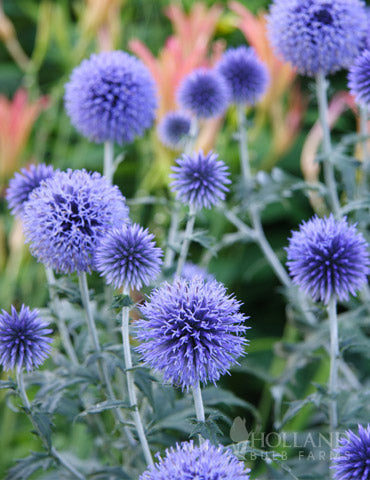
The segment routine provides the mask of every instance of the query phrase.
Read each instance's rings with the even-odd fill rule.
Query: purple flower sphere
[[[230,98],[230,92],[227,84],[223,77],[215,70],[209,70],[201,68],[192,72],[184,79],[180,85],[178,93],[178,100],[182,108],[191,112],[198,118],[213,118],[222,115],[228,106]]]
[[[126,290],[132,288],[140,289],[144,285],[149,285],[152,280],[159,274],[160,269],[162,253],[161,249],[155,246],[154,236],[137,224],[129,225],[124,225],[119,228],[112,229],[101,241],[96,251],[95,262],[97,270],[105,277],[108,284],[112,284],[117,288],[124,287]]]
[[[358,232],[355,225],[348,224],[346,218],[337,221],[331,214],[329,218],[320,218],[316,216],[301,225],[300,230],[293,232],[287,251],[288,255],[288,260],[287,264],[294,283],[300,287],[316,301],[320,300],[327,304],[332,296],[336,296],[340,300],[348,300],[350,294],[354,295],[366,283],[370,263],[369,258],[368,245],[362,234]]]
[[[84,170],[69,170],[65,172],[58,172],[51,178],[47,180],[37,189],[33,191],[25,207],[23,218],[25,236],[33,254],[39,261],[59,272],[65,273],[90,271],[94,266],[93,258],[97,244],[107,233],[114,226],[128,223],[128,209],[125,203],[125,199],[117,187],[110,185],[106,178],[95,172],[90,174]]]
[[[358,427],[358,436],[350,430],[346,432],[347,438],[341,438],[339,448],[335,449],[336,456],[333,461],[334,479],[337,480],[368,480],[370,477],[370,425],[365,428],[360,425]]]
[[[142,343],[137,349],[142,355],[145,363],[149,365],[155,370],[163,373],[164,381],[168,381],[187,389],[195,385],[199,381],[204,383],[211,382],[215,383],[236,362],[236,358],[244,354],[244,348],[247,342],[243,335],[247,328],[244,323],[247,318],[239,311],[241,304],[232,296],[227,294],[224,285],[215,281],[205,281],[198,276],[190,281],[182,278],[176,280],[171,284],[165,282],[158,288],[153,291],[149,299],[140,309],[146,320],[137,321],[137,337]]]
[[[223,161],[218,160],[218,155],[211,151],[205,156],[201,150],[190,155],[183,154],[177,161],[177,166],[172,167],[173,174],[169,175],[175,180],[171,183],[171,189],[176,192],[179,199],[187,204],[192,205],[195,209],[210,208],[221,201],[225,199],[225,192],[229,191],[226,185],[230,184],[228,168]]]
[[[165,453],[165,458],[159,457],[159,461],[156,465],[151,466],[141,475],[139,480],[190,480],[194,479],[205,480],[249,480],[249,474],[250,470],[245,468],[243,462],[239,461],[230,451],[221,446],[214,446],[207,440],[199,446],[194,445],[192,441],[176,445],[176,448],[167,449]]]
[[[175,149],[179,149],[183,148],[187,137],[189,136],[191,128],[191,117],[186,113],[179,111],[174,111],[168,113],[161,121],[158,127],[158,131],[159,137],[162,143],[170,148]]]
[[[155,85],[149,71],[139,59],[121,51],[115,51],[94,54],[88,59],[84,60],[72,73],[71,77],[65,88],[65,106],[72,123],[80,133],[89,139],[98,143],[109,141],[114,141],[120,144],[132,142],[135,137],[143,135],[144,131],[152,126],[155,116],[155,110],[157,106]]]
[[[14,215],[22,215],[24,209],[24,205],[33,190],[40,186],[41,182],[53,176],[55,172],[52,166],[48,166],[44,164],[35,165],[31,164],[28,169],[22,168],[20,173],[15,173],[14,177],[10,180],[8,188],[6,192],[6,197],[9,207]]]
[[[185,263],[182,270],[181,277],[189,281],[193,280],[196,277],[200,277],[206,281],[210,281],[215,280],[215,277],[206,270],[206,269],[195,264],[190,262],[185,262]]]
[[[297,68],[300,73],[314,76],[321,71],[325,74],[333,73],[341,69],[350,67],[364,46],[367,29],[367,18],[364,0],[274,0],[272,4],[268,18],[268,26],[270,39],[277,52],[287,61]]]
[[[362,103],[368,105],[370,104],[370,50],[365,50],[356,60],[350,69],[349,74],[349,84],[348,84],[352,94],[355,96],[357,103],[361,104]]]
[[[22,305],[19,314],[12,305],[10,314],[3,310],[0,316],[0,364],[6,370],[26,368],[27,372],[41,365],[49,354],[51,349],[50,344],[53,340],[46,336],[52,332],[48,327],[48,323],[40,319],[38,310],[30,310],[30,308]]]
[[[232,101],[238,104],[244,104],[253,105],[265,94],[269,80],[269,73],[265,64],[258,59],[253,48],[248,48],[244,46],[230,49],[225,52],[218,65],[218,70],[226,80],[230,88]]]

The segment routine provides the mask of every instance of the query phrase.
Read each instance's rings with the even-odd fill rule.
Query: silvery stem
[[[205,415],[200,384],[199,380],[192,388],[195,409],[196,415],[198,422],[205,422]]]
[[[106,141],[104,144],[104,160],[103,175],[108,179],[109,183],[113,183],[114,167],[114,143],[111,141]]]
[[[252,178],[251,170],[250,166],[248,146],[247,127],[245,113],[245,107],[241,104],[237,106],[239,133],[240,158],[242,174],[246,188],[250,185]]]
[[[132,361],[129,334],[129,315],[130,307],[122,307],[122,335],[123,349],[125,364],[127,384],[130,406],[134,408],[132,413],[138,435],[143,451],[145,459],[148,465],[153,465],[153,461],[148,442],[143,425],[137,403],[137,398],[135,389],[134,378],[132,370],[133,365]],[[124,294],[129,294],[126,290]]]
[[[176,276],[181,276],[182,270],[187,258],[188,253],[192,235],[196,216],[196,211],[193,205],[191,205],[189,211],[189,215],[186,226],[183,242],[181,248],[180,254],[177,265]]]
[[[174,260],[175,255],[174,246],[176,243],[178,233],[178,229],[180,221],[180,204],[175,200],[173,211],[171,217],[170,229],[169,230],[167,245],[164,262],[164,268],[167,269],[172,267]]]
[[[338,386],[338,370],[339,348],[338,323],[337,314],[336,297],[332,295],[327,308],[330,327],[330,366],[329,389],[329,394],[332,398],[330,399],[330,432],[334,434],[338,426],[337,403],[335,398],[333,398],[336,395]]]
[[[335,216],[339,216],[340,206],[336,185],[333,162],[332,164],[331,158],[333,153],[332,147],[328,111],[328,103],[327,94],[328,82],[323,72],[319,72],[316,77],[317,97],[319,109],[319,115],[321,126],[323,131],[324,175],[326,185],[328,189],[330,206]]]

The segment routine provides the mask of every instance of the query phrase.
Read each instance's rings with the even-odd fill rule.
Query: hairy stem
[[[324,164],[324,176],[326,185],[328,189],[330,206],[335,216],[339,216],[340,206],[335,179],[334,167],[331,159],[333,151],[332,147],[328,111],[328,103],[327,94],[328,82],[323,72],[319,72],[316,77],[317,97],[318,102],[320,123],[323,131],[323,142]]]
[[[248,143],[247,132],[247,126],[245,112],[245,107],[241,104],[237,106],[239,130],[240,159],[242,174],[246,187],[250,185],[252,178],[251,170],[250,165],[248,148],[247,143]]]
[[[334,433],[338,426],[337,402],[334,396],[336,395],[338,386],[338,371],[339,349],[338,323],[337,314],[336,297],[332,295],[327,308],[330,327],[330,362],[329,393],[331,397],[330,402],[329,419],[330,417],[330,432]]]
[[[195,409],[196,415],[198,422],[205,422],[205,415],[200,384],[199,380],[192,388]]]
[[[164,262],[164,268],[167,269],[172,267],[174,260],[175,256],[175,252],[174,247],[176,243],[178,232],[179,225],[180,221],[180,204],[176,201],[175,201],[173,209],[168,237],[167,245]]]
[[[60,453],[53,447],[49,447],[49,446],[44,438],[43,434],[40,430],[38,424],[34,420],[31,409],[31,405],[26,392],[24,384],[23,374],[23,370],[19,368],[16,373],[17,378],[18,390],[19,395],[23,404],[27,411],[27,415],[28,415],[35,429],[39,434],[41,439],[42,439],[46,449],[56,462],[63,466],[64,468],[76,478],[80,480],[86,480],[86,477],[77,470],[71,465],[70,465],[66,459],[62,457]]]
[[[114,169],[114,143],[111,141],[106,141],[104,144],[104,164],[103,173],[110,183],[114,182],[113,181]]]
[[[193,205],[190,206],[189,214],[184,235],[184,237],[178,261],[176,272],[176,276],[181,276],[182,270],[187,258],[188,253],[192,235],[196,216],[196,211]]]
[[[133,365],[132,361],[130,344],[129,333],[129,315],[130,307],[123,307],[122,312],[122,335],[123,349],[125,364],[127,384],[130,406],[133,407],[133,417],[137,432],[143,451],[145,459],[148,465],[153,465],[153,461],[148,442],[143,425],[137,403],[137,399],[134,382],[134,378],[132,370]],[[129,294],[126,290],[124,294]]]

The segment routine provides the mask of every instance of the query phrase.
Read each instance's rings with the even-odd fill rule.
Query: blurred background
[[[32,162],[52,164],[56,168],[83,168],[102,171],[103,146],[91,143],[76,133],[65,113],[63,104],[64,86],[73,68],[94,51],[122,49],[138,55],[150,69],[157,83],[160,99],[158,119],[175,106],[175,93],[180,80],[193,69],[201,65],[214,65],[226,47],[251,44],[271,71],[271,86],[264,100],[247,114],[250,121],[251,157],[253,168],[270,174],[276,167],[287,172],[286,187],[295,176],[317,182],[318,168],[314,161],[319,143],[313,127],[317,119],[314,86],[308,79],[298,78],[293,70],[274,56],[266,37],[264,14],[270,2],[266,0],[221,1],[117,0],[3,0],[0,4],[0,305],[4,309],[25,303],[33,307],[45,306],[48,298],[43,268],[33,259],[24,243],[20,222],[10,215],[5,199],[6,184],[16,171]],[[258,408],[264,425],[270,425],[272,402],[269,392],[270,378],[280,375],[285,367],[278,347],[282,337],[287,338],[286,304],[281,286],[255,244],[240,242],[210,258],[198,244],[192,245],[191,260],[208,264],[209,271],[245,304],[244,310],[251,318],[249,355],[232,377],[223,379],[222,384]],[[125,152],[125,159],[116,171],[115,180],[128,200],[150,195],[168,197],[168,172],[177,155],[159,144],[155,128],[144,137],[115,153]],[[290,229],[320,209],[320,202],[288,189],[282,202],[281,190],[262,212],[266,235],[283,262]],[[13,461],[39,448],[39,442],[29,434],[30,427],[26,419],[7,408],[5,395],[0,392],[0,478]],[[239,172],[238,148],[235,140],[236,112],[231,108],[224,119],[209,122],[202,129],[198,145],[205,150],[215,149],[230,168],[236,185]],[[341,72],[333,80],[330,92],[335,137],[355,130],[357,120],[351,97],[346,92],[346,74]],[[132,218],[152,229],[163,246],[169,221],[168,212],[159,205],[132,205]],[[207,230],[210,242],[214,244],[235,229],[216,211],[199,215],[199,227]],[[83,456],[85,447],[77,432],[68,445]],[[227,413],[247,418],[247,427],[254,426],[255,419],[247,413],[236,409]],[[273,190],[274,176],[267,176]]]

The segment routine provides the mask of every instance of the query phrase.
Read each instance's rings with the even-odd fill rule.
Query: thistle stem
[[[368,182],[370,174],[370,159],[368,145],[368,138],[369,134],[368,127],[368,108],[366,104],[360,104],[360,131],[363,138],[362,143],[362,150],[363,160],[362,167],[363,171],[362,186],[362,193],[366,193],[368,186]]]
[[[329,419],[330,417],[330,432],[333,434],[336,430],[338,426],[337,403],[335,398],[332,398],[337,394],[338,372],[339,346],[338,326],[336,297],[332,295],[327,308],[330,327],[330,369],[329,386],[328,390],[331,397],[330,404]]]
[[[175,255],[174,246],[176,243],[178,232],[179,225],[180,221],[180,204],[176,201],[175,201],[172,214],[171,216],[171,220],[168,237],[167,245],[164,262],[164,268],[167,269],[171,268],[173,264]]]
[[[100,356],[101,350],[97,331],[93,315],[91,310],[86,273],[82,272],[79,276],[79,284],[82,302],[85,310],[90,335],[93,342],[95,352],[99,355],[98,361],[100,378],[107,392],[109,400],[115,401],[116,398],[105,363]],[[118,421],[123,424],[125,423],[125,419],[121,410],[115,408],[114,413]],[[136,443],[129,429],[125,425],[124,430],[130,444],[135,445]]]
[[[77,356],[70,338],[69,332],[67,326],[63,317],[59,313],[60,309],[59,300],[57,295],[52,286],[55,284],[55,278],[53,270],[47,267],[45,269],[49,292],[49,295],[52,307],[56,315],[58,328],[63,346],[68,356],[73,364],[78,365],[79,362]]]
[[[113,181],[114,169],[114,143],[111,141],[106,141],[104,144],[104,162],[103,173],[110,183],[114,182]]]
[[[319,72],[316,77],[317,96],[319,111],[319,117],[323,133],[324,173],[325,183],[328,189],[330,206],[335,216],[339,216],[340,206],[335,179],[334,167],[331,158],[333,153],[332,148],[330,128],[329,124],[327,90],[328,86],[328,82],[323,72]]]
[[[245,113],[245,109],[243,105],[239,104],[237,108],[238,117],[239,133],[240,158],[242,174],[246,188],[250,185],[252,178],[249,156],[248,145],[247,126]]]
[[[195,409],[196,415],[198,422],[205,422],[205,415],[200,384],[199,380],[192,388]]]
[[[191,204],[189,211],[189,216],[187,222],[183,240],[177,266],[176,272],[176,276],[181,276],[182,270],[187,258],[188,253],[195,222],[196,215],[196,211],[195,207]]]
[[[24,384],[23,371],[20,367],[16,372],[18,389],[18,392],[22,402],[27,411],[27,415],[28,415],[34,427],[38,432],[46,448],[55,461],[61,465],[75,477],[79,480],[86,480],[86,477],[75,469],[73,466],[68,463],[54,447],[48,445],[42,433],[39,428],[38,424],[34,421],[31,410],[31,405],[26,392]]]
[[[129,334],[129,315],[130,307],[123,307],[122,312],[122,335],[123,349],[125,364],[127,384],[130,406],[133,407],[133,417],[138,435],[143,451],[145,459],[148,465],[153,465],[153,461],[148,442],[143,425],[137,403],[137,399],[134,382],[134,378],[132,370],[133,366],[131,354]],[[128,295],[128,291],[124,291],[124,294]]]

